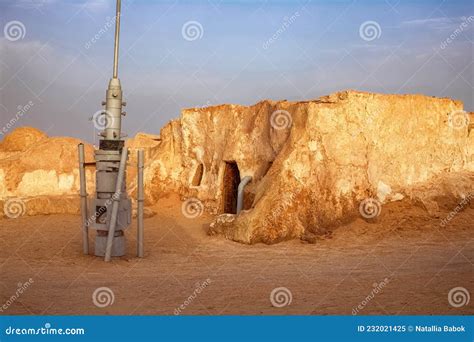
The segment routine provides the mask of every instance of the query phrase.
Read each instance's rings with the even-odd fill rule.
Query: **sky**
[[[383,93],[415,93],[462,100],[467,111],[474,111],[473,79],[474,1],[421,0],[249,1],[162,1],[122,0],[119,74],[127,103],[123,132],[132,137],[138,132],[157,133],[169,120],[180,117],[180,109],[228,103],[250,105],[265,99],[294,101],[313,99],[338,91],[349,89]],[[37,127],[52,136],[72,136],[97,143],[97,131],[90,119],[100,108],[112,72],[115,0],[0,0],[0,140],[14,128],[24,126]]]

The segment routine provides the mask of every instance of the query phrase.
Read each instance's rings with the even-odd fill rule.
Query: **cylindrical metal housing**
[[[105,114],[106,118],[105,133],[105,139],[110,140],[121,140],[121,128],[122,106],[122,92],[120,80],[117,78],[110,79],[108,88],[106,92],[106,103]]]

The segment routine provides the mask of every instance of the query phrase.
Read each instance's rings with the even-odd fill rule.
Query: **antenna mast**
[[[115,26],[115,30],[114,51],[114,55],[113,74],[113,78],[118,78],[118,68],[119,46],[120,25],[121,11],[121,0],[117,0],[116,3],[116,9]]]

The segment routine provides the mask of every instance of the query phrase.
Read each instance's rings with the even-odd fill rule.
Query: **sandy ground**
[[[81,248],[80,217],[71,215],[52,215],[0,220],[0,304],[5,303],[0,314],[156,314],[172,315],[182,305],[180,314],[350,314],[358,307],[358,314],[474,314],[474,297],[468,305],[456,308],[448,303],[448,293],[452,288],[463,287],[474,295],[473,263],[474,259],[474,208],[468,208],[459,214],[444,228],[440,227],[440,218],[429,217],[424,210],[401,202],[386,205],[376,223],[368,223],[360,219],[337,229],[332,235],[313,244],[291,241],[272,246],[262,245],[249,246],[206,235],[206,226],[212,219],[205,215],[195,219],[188,219],[181,214],[181,204],[178,199],[167,199],[158,204],[159,215],[146,220],[145,259],[135,258],[135,225],[128,232],[128,256],[105,263],[101,258],[83,255]],[[106,307],[97,307],[93,301],[93,292],[100,287],[107,287],[113,292],[114,302]],[[285,286],[292,302],[282,307],[273,307],[270,298],[273,289]],[[19,284],[31,278],[34,282],[14,299]],[[374,283],[385,284],[375,294]],[[207,285],[201,285],[207,279],[211,280]]]

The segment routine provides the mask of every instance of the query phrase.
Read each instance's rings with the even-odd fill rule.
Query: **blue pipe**
[[[243,208],[244,193],[244,189],[247,184],[252,180],[252,177],[250,176],[245,176],[241,181],[238,187],[237,209],[237,214],[239,214]]]

